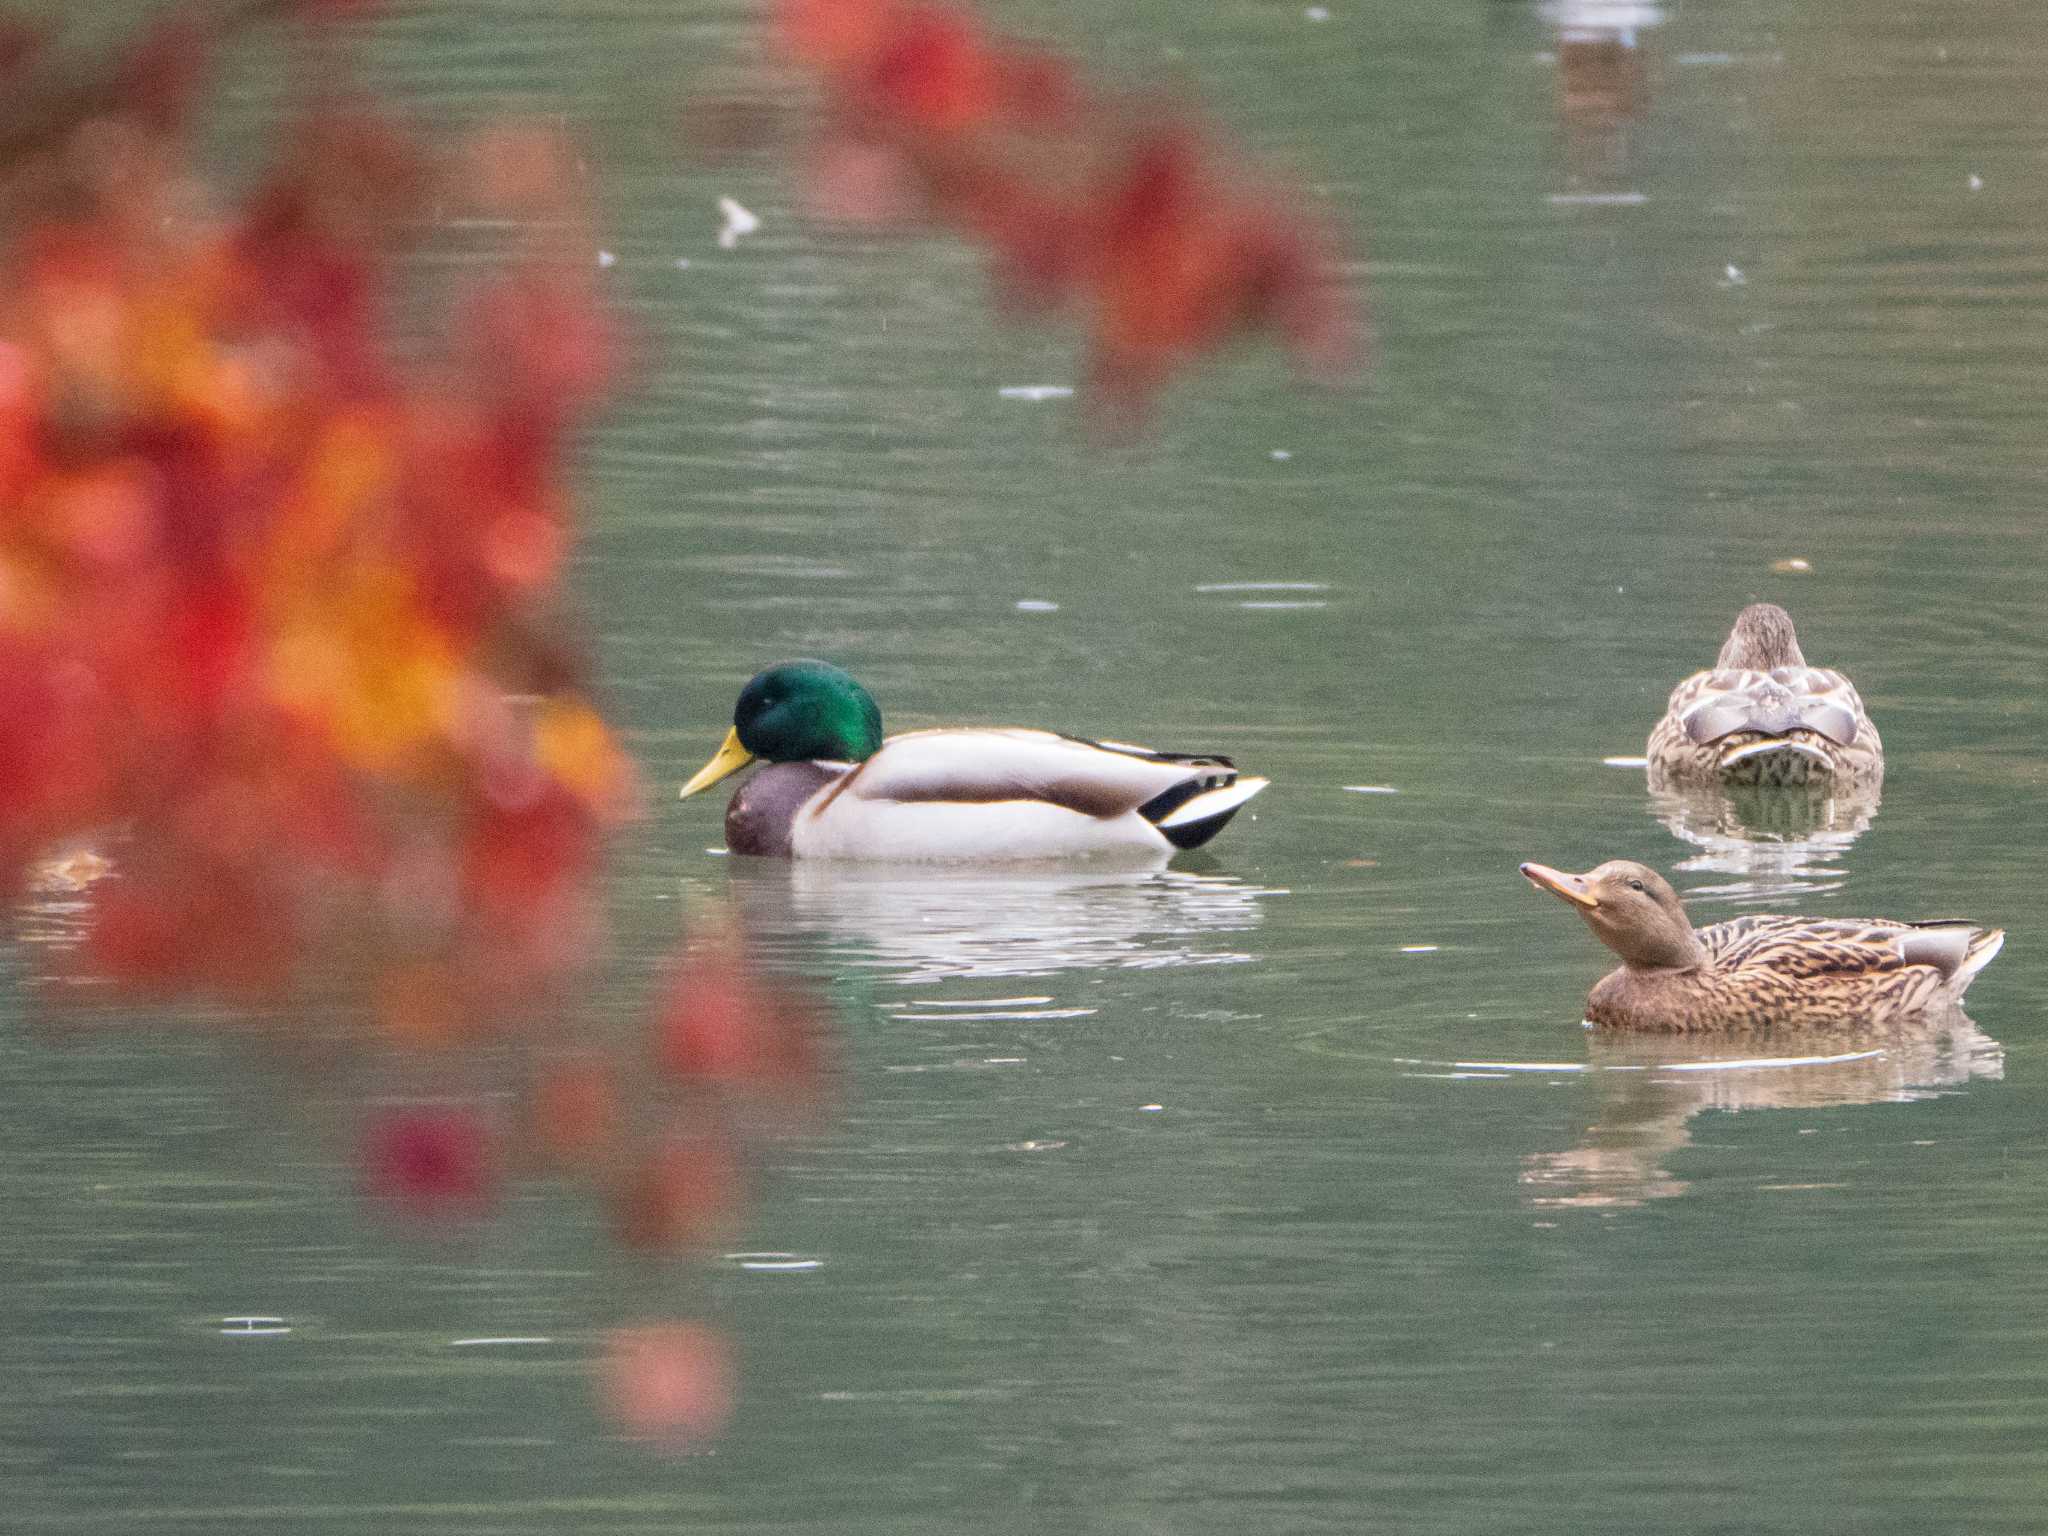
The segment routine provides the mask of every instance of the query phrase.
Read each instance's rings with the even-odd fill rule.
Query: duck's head
[[[754,676],[742,690],[734,710],[734,724],[716,755],[681,788],[682,799],[698,793],[758,759],[773,762],[816,761],[862,762],[882,745],[881,714],[871,695],[848,672],[823,661],[797,660],[773,665]]]
[[[1519,870],[1530,882],[1572,904],[1600,940],[1634,967],[1684,969],[1701,963],[1705,956],[1676,892],[1657,871],[1634,861],[1612,860],[1582,874],[1570,874],[1537,863],[1522,863]]]
[[[1769,672],[1780,668],[1805,666],[1791,617],[1785,609],[1773,603],[1754,603],[1742,610],[1717,658],[1716,668]]]

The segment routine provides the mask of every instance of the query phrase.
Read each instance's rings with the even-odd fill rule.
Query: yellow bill
[[[754,761],[754,754],[741,745],[736,726],[730,730],[718,751],[681,789],[679,798],[688,798],[730,776]]]
[[[1579,907],[1590,910],[1599,907],[1600,902],[1592,892],[1584,876],[1565,872],[1530,861],[1519,866],[1520,872],[1535,885],[1554,894]]]

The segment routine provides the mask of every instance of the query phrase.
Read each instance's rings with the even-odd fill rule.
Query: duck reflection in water
[[[1166,866],[1162,860],[1120,867],[867,865],[849,867],[830,862],[734,861],[730,888],[758,942],[816,950],[821,940],[833,964],[878,970],[900,985],[917,986],[950,980],[1042,977],[1070,971],[1236,964],[1259,958],[1229,940],[1259,926],[1263,899],[1286,893],[1219,874]]]
[[[1554,28],[1559,110],[1576,179],[1601,180],[1621,170],[1627,147],[1626,129],[1643,114],[1649,96],[1641,35],[1664,21],[1663,8],[1646,0],[1550,0],[1539,9]]]
[[[1631,1206],[1687,1192],[1689,1184],[1666,1166],[1671,1156],[1690,1143],[1692,1119],[1704,1111],[1741,1112],[1762,1109],[1814,1109],[1861,1104],[1912,1102],[1960,1089],[1972,1080],[1995,1080],[2003,1076],[2003,1049],[1958,1008],[1941,1015],[1887,1028],[1726,1036],[1700,1041],[1600,1032],[1589,1034],[1588,1073],[1597,1103],[1589,1124],[1570,1149],[1531,1154],[1522,1161],[1520,1181],[1528,1202],[1542,1207]],[[1804,1182],[1803,1171],[1786,1170],[1785,1183]]]
[[[1872,823],[1882,798],[1878,788],[1832,792],[1822,788],[1743,786],[1730,787],[1656,788],[1649,795],[1649,811],[1672,835],[1698,851],[1673,866],[1679,872],[1732,877],[1716,883],[1689,886],[1688,900],[1750,901],[1839,889],[1846,873],[1836,864]]]

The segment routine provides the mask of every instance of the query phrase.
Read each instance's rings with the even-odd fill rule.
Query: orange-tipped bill
[[[682,787],[679,798],[688,798],[740,770],[754,760],[754,755],[741,745],[736,727],[731,729],[714,757]]]
[[[1600,902],[1590,889],[1585,876],[1563,872],[1534,862],[1524,862],[1519,867],[1520,871],[1532,884],[1584,909],[1590,910],[1598,907]]]

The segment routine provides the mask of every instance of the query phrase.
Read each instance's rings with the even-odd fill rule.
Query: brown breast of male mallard
[[[725,818],[725,836],[728,849],[737,854],[785,858],[791,856],[791,828],[799,812],[820,792],[851,771],[847,764],[802,761],[765,764],[756,769],[729,801]]]

